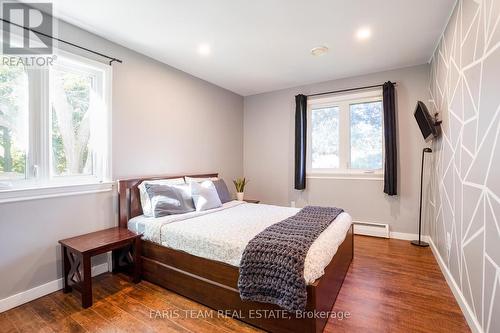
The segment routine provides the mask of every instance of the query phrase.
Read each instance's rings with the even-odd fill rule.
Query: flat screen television
[[[439,136],[440,132],[440,125],[439,127],[440,122],[436,122],[430,114],[426,106],[422,101],[418,101],[414,113],[414,115],[420,129],[425,141],[428,141]]]

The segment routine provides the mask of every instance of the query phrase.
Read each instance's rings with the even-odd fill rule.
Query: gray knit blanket
[[[241,299],[276,304],[285,309],[292,312],[305,310],[307,299],[306,283],[304,277],[304,266],[307,253],[311,245],[317,238],[336,218],[344,209],[329,207],[308,206],[300,210],[297,214],[270,226],[253,238],[245,248],[240,265],[238,285]]]

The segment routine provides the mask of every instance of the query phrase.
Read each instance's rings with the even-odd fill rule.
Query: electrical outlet
[[[451,235],[448,231],[447,233],[446,236],[446,245],[447,251],[450,251],[451,247]]]

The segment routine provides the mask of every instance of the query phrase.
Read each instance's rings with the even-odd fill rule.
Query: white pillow
[[[200,183],[206,181],[214,181],[220,179],[217,177],[185,177],[185,179],[186,183],[190,183],[195,182]]]
[[[196,182],[191,182],[191,192],[194,204],[196,211],[201,211],[221,207],[222,205],[216,189],[212,181],[205,181],[200,183]]]
[[[148,180],[142,182],[138,187],[140,194],[140,198],[143,214],[147,217],[153,217],[154,213],[149,195],[147,193],[145,185],[147,184],[168,185],[176,185],[185,184],[184,178],[174,178],[170,179]]]

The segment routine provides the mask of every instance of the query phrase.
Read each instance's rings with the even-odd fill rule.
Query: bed
[[[322,332],[328,319],[323,316],[312,316],[308,318],[282,317],[282,311],[275,311],[275,315],[264,318],[271,310],[281,310],[278,306],[266,303],[244,301],[240,299],[237,283],[239,274],[238,265],[245,246],[251,238],[267,226],[296,213],[298,209],[286,207],[253,204],[231,201],[219,208],[203,212],[196,212],[161,218],[147,218],[143,216],[139,196],[138,185],[145,180],[163,179],[184,177],[217,177],[218,174],[184,175],[138,178],[119,181],[119,226],[143,234],[142,256],[142,273],[144,279],[196,301],[209,307],[248,323],[271,332]],[[326,313],[331,310],[353,257],[353,232],[350,215],[342,213],[318,238],[311,247],[306,257],[304,276],[307,283],[307,302],[306,311],[312,314],[321,312]]]

